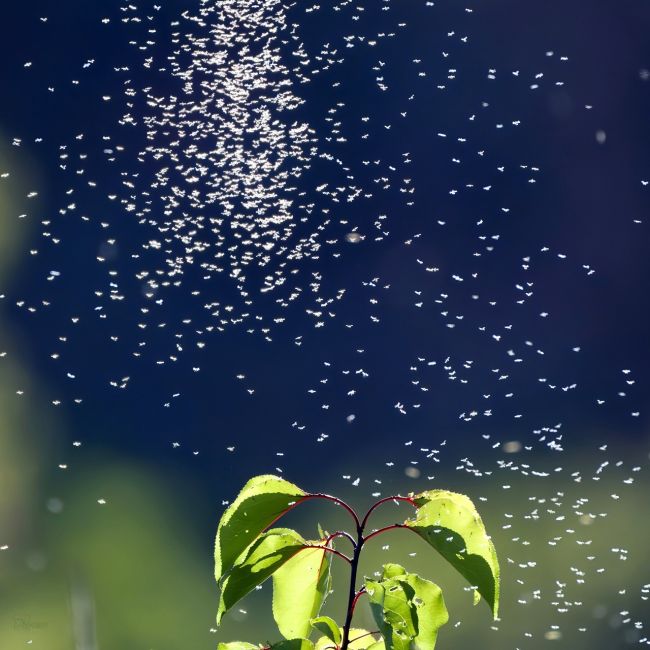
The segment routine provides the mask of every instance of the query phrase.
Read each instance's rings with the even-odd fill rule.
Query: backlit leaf
[[[385,579],[401,576],[407,574],[406,570],[401,566],[397,564],[393,563],[388,563],[383,566],[383,571],[382,580],[387,580]]]
[[[270,648],[272,650],[314,650],[314,644],[310,640],[302,638],[294,638],[296,639],[285,640],[271,645]]]
[[[281,633],[285,638],[290,639],[309,636],[311,627],[311,621],[319,612],[330,587],[330,573],[331,555],[323,549],[315,548],[307,548],[296,554],[273,574],[273,615]],[[307,544],[325,546],[323,541],[314,541]]]
[[[350,650],[367,650],[378,642],[376,636],[364,629],[355,628],[351,628],[349,634],[349,639],[350,641],[348,646]],[[335,647],[334,642],[326,636],[324,636],[319,638],[315,645],[315,650],[327,650]],[[339,628],[339,632],[342,638],[342,628]],[[375,648],[375,650],[381,650],[381,648]]]
[[[349,634],[349,648],[352,650],[366,650],[377,642],[377,637],[365,629],[357,628],[351,628]]]
[[[440,588],[432,582],[424,579],[415,574],[407,574],[400,579],[407,583],[413,590],[412,602],[416,608],[418,631],[413,643],[417,650],[433,650],[439,629],[448,622],[449,617]]]
[[[378,640],[380,641],[376,641],[365,650],[385,650],[385,643],[383,639]]]
[[[495,619],[498,613],[499,593],[499,564],[494,546],[487,534],[482,521],[470,499],[464,495],[443,490],[433,490],[416,495],[413,499],[418,509],[415,518],[406,521],[405,525],[414,530],[444,557],[479,593],[491,608]]]
[[[224,643],[222,642],[217,645],[217,650],[259,650],[260,646],[245,642],[236,641],[232,642]]]
[[[215,578],[219,583],[231,569],[237,560],[259,535],[291,507],[297,501],[306,496],[305,492],[293,484],[281,478],[270,475],[256,476],[248,481],[235,500],[227,509],[220,520],[215,540]]]
[[[367,580],[366,585],[372,613],[382,635],[387,650],[433,650],[439,628],[448,621],[448,615],[440,589],[437,585],[414,574],[408,574],[400,565],[390,564],[384,567],[384,573],[381,581]]]
[[[327,616],[321,616],[311,620],[311,625],[327,637],[336,645],[340,645],[342,637],[340,629],[334,620]]]
[[[248,593],[258,585],[262,583],[299,552],[305,548],[306,542],[298,533],[289,529],[272,529],[256,540],[248,550],[244,557],[239,560],[226,577],[222,584],[216,624],[220,624],[223,614]]]
[[[380,581],[366,580],[366,587],[373,617],[385,642],[387,650],[409,650],[411,641],[417,634],[417,616],[415,605],[411,603],[412,591],[409,585],[402,583],[395,577]]]

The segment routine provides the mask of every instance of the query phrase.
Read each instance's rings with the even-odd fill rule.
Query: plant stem
[[[352,562],[351,558],[340,552],[332,548],[327,546],[315,545],[306,545],[302,547],[303,549],[307,548],[311,548],[318,549],[331,553],[343,559],[351,564]]]
[[[393,529],[404,528],[411,530],[414,530],[409,527],[403,524],[394,524],[387,526],[372,532],[367,536],[363,540],[364,543],[377,535],[378,535]]]
[[[379,633],[379,630],[374,630],[376,631],[367,632],[364,634],[358,636],[353,639],[350,639],[350,643],[352,643],[364,637]]]
[[[342,531],[338,531],[331,534],[327,537],[325,541],[327,547],[331,541],[337,537],[344,537],[352,543],[353,547],[356,546],[356,542],[352,536],[348,532]]]
[[[364,530],[369,517],[376,508],[382,504],[391,501],[405,501],[415,506],[413,499],[409,497],[391,496],[380,500],[371,507],[361,521],[353,510],[343,502],[337,501],[350,511],[356,522],[357,534],[357,540],[355,544],[353,537],[348,534],[354,546],[354,552],[350,561],[351,569],[349,594],[347,611],[340,650],[347,650],[350,643],[349,633],[356,604],[360,596],[365,592],[365,588],[356,591],[356,584],[359,560],[364,543],[373,537],[394,528],[408,528],[402,524],[394,524],[375,531],[364,537]],[[310,495],[319,496],[333,500],[335,499],[326,495]],[[341,533],[335,533],[331,538]]]
[[[358,601],[361,596],[366,593],[366,591],[365,586],[362,587],[356,592],[353,603],[352,602],[352,607],[353,613],[355,609]]]
[[[358,529],[360,527],[360,523],[359,518],[356,512],[346,503],[340,499],[336,497],[327,494],[317,493],[309,494],[299,500],[299,502],[314,498],[319,498],[328,500],[341,506],[352,516],[354,520]]]
[[[381,499],[374,504],[368,511],[364,517],[361,523],[361,527],[365,528],[368,519],[374,510],[379,506],[385,503],[392,501],[400,501],[407,502],[414,506],[416,505],[411,497],[394,496],[390,496]]]
[[[360,555],[364,542],[362,525],[358,521],[357,530],[357,541],[355,545],[353,556],[351,562],[350,585],[347,612],[345,623],[343,629],[342,641],[340,650],[348,650],[349,640],[349,635],[357,597],[356,582],[358,568]]]
[[[298,499],[284,510],[281,512],[266,526],[265,531],[272,527],[278,520],[302,503],[308,500],[316,498],[328,500],[341,506],[352,516],[358,529],[360,525],[359,517],[355,511],[346,503],[340,499],[330,495],[319,493],[308,494]]]

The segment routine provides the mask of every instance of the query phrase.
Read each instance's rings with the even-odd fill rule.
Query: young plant
[[[474,604],[483,597],[496,619],[499,599],[499,567],[495,549],[471,500],[464,495],[442,490],[429,490],[416,495],[386,497],[376,502],[362,518],[345,502],[331,495],[308,493],[280,477],[267,475],[251,478],[225,512],[218,525],[215,548],[215,576],[221,592],[216,622],[243,597],[267,579],[273,577],[273,615],[284,641],[258,646],[244,642],[220,643],[219,650],[328,650],[433,650],[439,629],[449,620],[440,587],[394,563],[384,564],[380,578],[366,578],[357,588],[357,573],[362,550],[370,540],[393,529],[404,529],[420,536],[462,575],[474,589]],[[338,531],[328,534],[319,528],[318,540],[306,540],[296,531],[285,528],[271,528],[282,516],[300,504],[313,499],[327,499],[347,511],[354,523],[354,532]],[[329,617],[320,615],[320,610],[331,588],[330,564],[334,555],[351,565],[347,609],[342,627]],[[377,507],[392,501],[408,502],[415,510],[414,516],[405,521],[367,532],[369,519]],[[352,623],[356,605],[363,595],[368,598],[372,615],[378,628],[376,632],[354,629]],[[345,554],[336,547],[338,540],[351,546],[351,554]],[[313,629],[323,635],[314,643],[308,639]]]

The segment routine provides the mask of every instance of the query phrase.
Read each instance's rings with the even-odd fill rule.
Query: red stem
[[[352,643],[360,639],[370,635],[378,633],[380,631],[376,630],[378,631],[368,632],[367,632],[355,638],[350,640],[350,643]]]
[[[333,554],[340,557],[346,561],[351,564],[352,563],[352,559],[340,552],[330,547],[318,545],[304,545],[301,549],[310,548],[320,549]]]
[[[355,545],[351,564],[350,585],[347,611],[346,618],[343,628],[342,640],[340,650],[348,650],[349,642],[349,634],[353,616],[354,608],[358,595],[356,588],[356,580],[360,555],[364,541],[363,534],[363,530],[359,522],[357,529],[357,541]]]
[[[380,505],[389,501],[405,501],[416,507],[414,500],[410,497],[392,496],[381,499],[375,503],[367,512],[362,521],[360,521],[354,512],[357,525],[357,531],[358,539],[354,546],[354,551],[351,562],[350,590],[346,620],[343,627],[343,635],[340,650],[348,650],[350,642],[349,636],[354,610],[360,596],[366,591],[363,586],[357,593],[356,588],[356,579],[360,553],[365,542],[375,536],[392,529],[399,528],[407,528],[402,524],[394,524],[370,533],[366,538],[363,533],[368,520],[373,511]]]
[[[357,603],[357,602],[362,595],[366,593],[366,590],[364,585],[358,592],[357,592],[352,603],[351,607],[353,612],[356,607]]]
[[[328,500],[343,507],[353,518],[357,533],[357,541],[348,532],[338,531],[326,537],[325,546],[315,545],[307,545],[302,548],[316,548],[336,555],[347,561],[351,565],[350,590],[346,619],[343,629],[343,635],[340,650],[347,650],[350,643],[349,634],[354,610],[359,599],[365,592],[365,586],[356,592],[356,579],[361,549],[368,540],[386,531],[398,528],[409,528],[402,524],[394,524],[374,531],[364,538],[363,533],[369,517],[376,508],[384,503],[391,501],[403,501],[417,507],[412,497],[392,496],[386,497],[378,501],[370,508],[361,521],[355,511],[346,503],[337,497],[320,493],[315,494],[308,494],[300,498],[281,513],[266,527],[266,531],[281,517],[301,503],[310,499],[320,498]],[[340,536],[348,538],[354,546],[353,557],[349,557],[329,546],[330,541]]]
[[[309,494],[298,499],[284,510],[274,519],[267,525],[263,532],[270,528],[283,516],[303,502],[315,498],[320,498],[328,500],[340,505],[349,512],[353,518],[358,529],[360,525],[359,519],[357,513],[347,504],[343,501],[333,496],[319,493],[320,494]]]
[[[356,547],[356,542],[352,536],[345,531],[338,531],[331,534],[325,539],[325,545],[328,546],[331,541],[337,537],[344,537],[348,539],[352,543],[353,547]]]
[[[376,536],[383,533],[393,529],[401,528],[405,528],[410,530],[414,530],[409,527],[403,524],[393,524],[372,532],[368,536],[364,537],[363,541],[364,543]]]
[[[309,494],[301,498],[300,502],[310,499],[315,498],[320,498],[328,500],[341,506],[352,516],[354,520],[357,527],[361,526],[359,520],[357,513],[346,503],[340,499],[336,497],[330,495],[319,493],[315,494]]]
[[[368,511],[364,517],[361,523],[361,527],[365,528],[368,519],[373,511],[379,506],[390,501],[400,501],[407,502],[416,507],[414,500],[410,497],[394,496],[390,496],[381,499],[374,504]]]

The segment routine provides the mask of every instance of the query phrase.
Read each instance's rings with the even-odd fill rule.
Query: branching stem
[[[357,524],[357,539],[356,543],[350,534],[343,534],[351,539],[354,546],[354,552],[350,561],[350,593],[348,599],[348,609],[344,627],[340,650],[347,650],[351,642],[350,637],[350,628],[352,624],[352,617],[359,598],[366,592],[366,587],[361,587],[358,592],[356,589],[357,577],[357,571],[359,567],[359,557],[364,544],[369,540],[376,536],[396,528],[410,528],[402,524],[392,524],[374,531],[365,537],[363,533],[370,516],[377,507],[390,501],[405,501],[413,506],[416,505],[411,497],[392,496],[381,499],[370,508],[361,521],[355,516]],[[340,533],[334,533],[333,538]]]
[[[411,530],[414,530],[409,527],[403,524],[394,524],[387,526],[374,531],[364,538],[363,541],[364,543],[376,536],[393,529],[404,528]]]
[[[352,535],[345,531],[338,531],[331,534],[327,537],[325,541],[326,545],[329,545],[330,541],[338,537],[344,537],[348,539],[352,544],[354,548],[356,546],[356,542]]]
[[[301,498],[297,503],[302,502],[309,499],[315,498],[319,498],[328,500],[341,506],[351,515],[355,522],[357,528],[360,528],[360,523],[359,518],[356,512],[346,503],[340,499],[336,497],[330,495],[319,493],[315,493],[313,494],[309,494]]]
[[[351,567],[348,604],[346,618],[344,625],[340,650],[348,650],[351,641],[349,637],[355,608],[360,597],[367,591],[362,586],[357,592],[356,585],[360,555],[364,544],[373,537],[390,530],[398,528],[409,528],[402,524],[393,524],[377,530],[364,537],[364,530],[370,516],[376,508],[385,503],[392,501],[405,501],[416,507],[415,503],[411,497],[392,496],[381,499],[372,506],[361,520],[353,509],[340,499],[324,494],[311,494],[302,498],[299,502],[312,498],[324,498],[340,505],[350,513],[356,523],[357,539],[345,531],[338,531],[330,535],[326,539],[324,548],[348,561]],[[339,536],[348,538],[353,545],[353,554],[351,558],[329,547],[329,542]]]
[[[353,517],[357,530],[360,526],[360,522],[357,514],[348,504],[334,496],[318,493],[313,494],[308,494],[298,499],[280,513],[266,526],[265,531],[269,529],[282,517],[302,503],[308,500],[316,498],[328,500],[341,506]],[[353,541],[355,540],[351,535],[347,534]]]
[[[355,597],[352,603],[352,607],[353,613],[355,609],[358,601],[361,596],[366,593],[366,591],[365,586],[362,587],[356,592]]]
[[[368,520],[373,511],[378,507],[383,504],[392,501],[398,501],[407,502],[414,506],[415,506],[415,503],[411,497],[394,496],[390,496],[381,499],[374,504],[368,511],[365,515],[361,523],[361,527],[365,529]]]
[[[367,636],[378,633],[379,631],[380,630],[376,630],[374,631],[365,633],[356,637],[355,638],[350,640],[350,643],[356,642],[358,640]]]
[[[306,545],[302,547],[303,549],[307,548],[311,548],[318,549],[331,553],[345,560],[350,564],[352,563],[352,559],[337,550],[327,546],[315,545]]]
[[[349,636],[355,604],[358,597],[356,589],[356,580],[360,555],[364,541],[363,534],[363,529],[358,522],[357,531],[357,541],[355,545],[354,552],[351,563],[350,586],[346,619],[343,629],[343,633],[341,646],[341,650],[347,650],[349,643]]]

